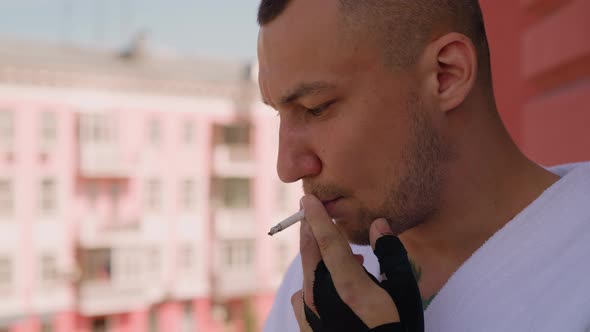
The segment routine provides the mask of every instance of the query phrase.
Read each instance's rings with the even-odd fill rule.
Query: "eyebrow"
[[[324,81],[316,81],[314,82],[302,83],[298,85],[288,93],[280,99],[280,104],[282,105],[291,103],[295,101],[308,95],[316,94],[329,89],[334,88],[334,85]]]

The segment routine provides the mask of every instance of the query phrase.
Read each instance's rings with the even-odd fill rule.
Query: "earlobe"
[[[450,33],[438,39],[432,46],[436,47],[437,53],[437,69],[438,97],[440,104],[440,109],[445,112],[455,109],[463,103],[472,90],[475,84],[477,73],[477,53],[473,44],[466,36],[458,33]]]

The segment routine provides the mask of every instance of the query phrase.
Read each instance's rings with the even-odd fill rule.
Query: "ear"
[[[430,86],[434,88],[435,99],[437,100],[441,111],[446,112],[455,109],[463,103],[472,90],[476,82],[478,65],[477,60],[477,52],[473,44],[469,38],[462,34],[458,33],[449,33],[432,42],[428,46],[425,54],[429,54],[430,63],[428,67],[432,69],[430,77],[432,78]]]

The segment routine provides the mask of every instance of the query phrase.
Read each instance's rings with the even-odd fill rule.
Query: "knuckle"
[[[358,292],[356,288],[351,285],[347,283],[344,283],[342,289],[338,291],[339,294],[343,302],[349,306],[350,308],[354,308],[358,306],[360,299],[359,293]]]
[[[309,227],[308,225],[304,224],[302,226],[302,230],[300,234],[300,246],[303,247],[309,247],[313,245],[315,241],[313,236],[311,232],[304,228]]]
[[[348,280],[343,280],[337,285],[338,292],[343,302],[349,306],[354,311],[362,308],[367,305],[368,297],[372,297],[375,293],[375,285],[373,285],[364,281],[350,279]]]
[[[295,293],[291,296],[291,303],[294,308],[299,305],[301,299],[302,293],[303,292],[299,291]]]
[[[319,248],[321,252],[324,252],[328,250],[333,246],[334,242],[334,238],[330,236],[326,235],[318,235],[320,236],[316,236],[316,241]]]
[[[304,288],[304,291],[300,293],[301,298],[305,299],[306,300],[311,300],[310,298],[312,297],[313,291],[313,282],[309,283],[307,283]]]
[[[304,303],[306,305],[310,308],[315,311],[315,305],[313,301],[313,296],[310,296],[306,297],[302,295],[302,305],[301,303],[302,307]]]

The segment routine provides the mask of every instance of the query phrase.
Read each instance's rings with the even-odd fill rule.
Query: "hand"
[[[423,315],[419,292],[403,247],[397,238],[392,234],[386,221],[381,219],[373,223],[370,232],[371,245],[376,252],[383,272],[387,280],[380,283],[365,271],[352,252],[346,240],[331,220],[320,201],[313,196],[305,196],[301,201],[306,213],[306,220],[302,222],[300,246],[304,278],[303,290],[294,294],[291,300],[301,331],[330,331],[337,330],[360,331],[401,331],[404,325],[415,331],[423,331]],[[400,311],[403,319],[400,324]]]

